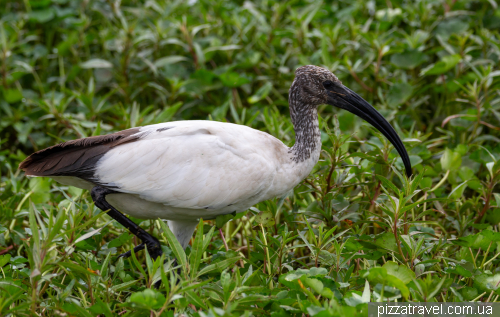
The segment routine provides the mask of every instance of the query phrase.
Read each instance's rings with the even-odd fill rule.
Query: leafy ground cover
[[[0,9],[0,162],[0,316],[18,316],[250,316],[365,316],[368,301],[497,301],[499,297],[500,213],[500,67],[500,9],[495,1],[442,0],[392,1],[183,1],[26,0],[1,2]],[[326,106],[320,108],[324,152],[312,175],[285,198],[264,202],[235,217],[202,222],[185,253],[177,244],[162,221],[144,221],[140,224],[162,240],[167,261],[164,267],[142,252],[118,262],[115,255],[131,249],[138,241],[93,205],[88,192],[60,185],[47,179],[27,179],[16,167],[31,152],[67,140],[171,120],[202,119],[234,122],[265,131],[292,145],[294,132],[288,116],[287,93],[296,67],[307,64],[321,65],[333,71],[343,83],[372,103],[395,127],[409,151],[415,174],[410,181],[401,175],[402,163],[392,146],[374,130],[352,115]],[[164,282],[158,291],[149,287],[159,278]],[[219,227],[226,236],[227,246],[220,239]],[[177,258],[180,270],[173,268],[173,258]]]

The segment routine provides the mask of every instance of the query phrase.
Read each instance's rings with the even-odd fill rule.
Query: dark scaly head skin
[[[306,65],[298,68],[295,72],[296,76],[291,86],[289,93],[289,101],[290,115],[295,131],[296,141],[294,145],[289,151],[294,154],[292,160],[298,163],[310,158],[312,152],[319,146],[318,141],[320,133],[317,116],[317,107],[322,104],[326,104],[327,96],[324,88],[322,82],[329,80],[333,80],[338,81],[334,74],[326,69],[311,65]]]
[[[307,104],[313,106],[318,106],[327,103],[327,92],[322,84],[328,81],[337,82],[341,85],[342,84],[334,74],[328,70],[324,68],[312,65],[298,67],[295,73],[295,77],[290,90],[290,94],[297,93],[296,97],[304,104]]]

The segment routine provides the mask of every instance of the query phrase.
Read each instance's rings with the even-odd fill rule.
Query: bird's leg
[[[143,243],[134,248],[134,252],[142,250],[146,247],[151,257],[155,259],[161,256],[162,252],[160,242],[131,220],[108,203],[105,198],[107,194],[119,193],[110,189],[98,186],[94,186],[91,191],[91,196],[96,206],[104,211],[108,211],[107,214],[129,230],[133,234],[137,236]],[[131,255],[131,250],[119,256],[127,257]]]

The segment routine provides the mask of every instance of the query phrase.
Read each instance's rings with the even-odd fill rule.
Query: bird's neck
[[[319,158],[319,154],[321,150],[321,136],[318,119],[317,110],[316,106],[303,106],[305,105],[298,106],[292,101],[290,104],[291,119],[295,130],[295,144],[291,147],[289,152],[292,156],[292,160],[297,163],[301,163],[307,161],[314,160],[314,165]]]

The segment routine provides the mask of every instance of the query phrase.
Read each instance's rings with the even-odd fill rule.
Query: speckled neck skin
[[[309,104],[302,104],[296,100],[291,99],[290,104],[290,113],[295,133],[295,144],[290,149],[290,153],[292,153],[292,160],[296,162],[302,162],[310,158],[312,153],[319,147],[321,146],[320,134],[317,110],[316,106]],[[290,91],[290,96],[297,93],[291,90]]]
[[[289,104],[291,120],[294,127],[296,141],[294,145],[289,151],[292,155],[292,160],[298,163],[309,159],[313,153],[320,150],[321,144],[321,136],[318,119],[317,108],[320,105],[326,103],[327,98],[326,91],[323,86],[323,82],[327,80],[339,81],[329,70],[319,67],[311,65],[307,65],[298,68],[295,72],[296,76],[291,86],[289,93]]]

